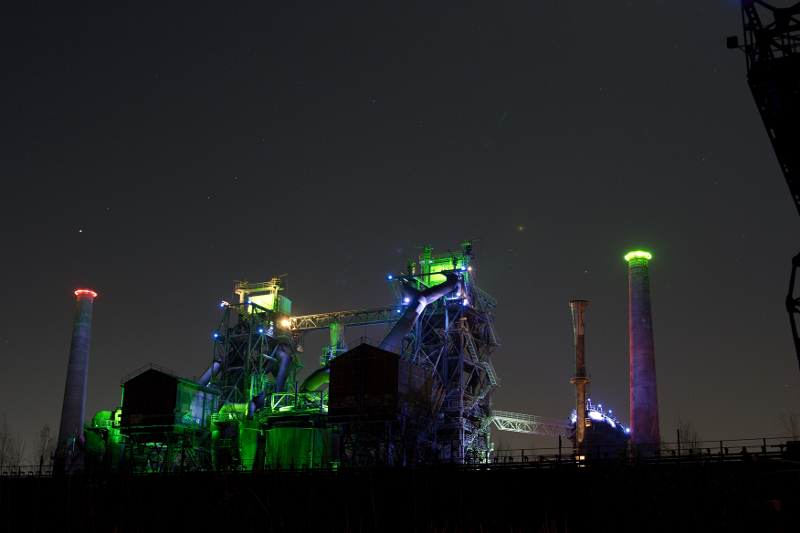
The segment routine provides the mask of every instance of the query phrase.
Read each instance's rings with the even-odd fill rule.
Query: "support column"
[[[586,372],[584,331],[585,323],[585,313],[588,301],[577,300],[569,302],[572,314],[575,354],[575,373],[570,382],[576,386],[576,428],[574,440],[574,452],[577,457],[582,458],[586,456],[586,408],[587,390],[590,379]]]

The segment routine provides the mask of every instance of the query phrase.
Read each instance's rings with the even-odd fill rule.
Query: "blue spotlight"
[[[400,311],[402,310],[398,309],[396,311],[398,314],[402,312]]]
[[[391,280],[393,279],[393,275],[389,274],[387,277],[387,280]]]
[[[259,331],[259,333],[263,333],[264,332],[263,328],[260,328]]]
[[[214,338],[216,338],[220,335],[218,333],[214,333]]]

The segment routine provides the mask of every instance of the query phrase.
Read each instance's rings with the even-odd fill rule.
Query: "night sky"
[[[285,273],[295,315],[391,305],[385,272],[400,270],[418,246],[432,245],[436,254],[476,238],[478,283],[499,300],[496,326],[503,343],[492,355],[502,386],[493,394],[493,408],[566,419],[574,406],[572,329],[568,300],[587,299],[586,350],[592,397],[628,423],[628,300],[626,251],[648,249],[662,436],[674,441],[676,416],[688,417],[707,440],[781,436],[779,415],[800,403],[800,374],[783,301],[799,236],[797,213],[747,85],[744,53],[726,49],[725,37],[742,33],[739,1],[537,1],[521,2],[190,2],[4,3],[0,11],[0,161],[3,252],[0,258],[3,381],[0,410],[27,441],[46,423],[58,429],[77,287],[96,290],[85,418],[120,405],[120,378],[151,361],[188,376],[201,374],[210,362],[222,299],[230,299],[234,280],[264,281]],[[304,376],[316,368],[326,332],[308,336]],[[533,445],[533,438],[493,431],[493,438],[517,447]],[[365,333],[348,329],[349,339]]]

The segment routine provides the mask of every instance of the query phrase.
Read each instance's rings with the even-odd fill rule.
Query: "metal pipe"
[[[575,300],[569,302],[572,313],[572,319],[574,336],[575,358],[575,373],[571,380],[576,388],[576,428],[574,440],[574,453],[581,458],[586,455],[586,408],[587,390],[590,379],[586,372],[584,331],[585,325],[585,313],[588,302],[583,300]]]
[[[201,377],[199,383],[205,387],[209,385],[212,378],[214,376],[218,373],[222,366],[222,360],[217,359]]]
[[[660,448],[660,437],[653,335],[650,297],[648,264],[651,254],[643,251],[636,251],[624,256],[629,265],[629,323],[630,345],[630,401],[631,445],[645,452],[652,452]]]
[[[276,352],[276,356],[281,362],[276,375],[276,392],[285,392],[286,383],[292,364],[292,355],[283,348],[279,348]]]
[[[379,348],[387,351],[392,351],[401,343],[403,339],[413,327],[417,319],[424,311],[427,305],[434,302],[457,288],[459,281],[459,277],[452,273],[445,274],[446,280],[442,283],[429,288],[421,292],[412,289],[407,291],[411,299],[407,306],[406,311],[398,322],[387,335],[379,346]]]
[[[87,382],[93,300],[98,295],[89,289],[81,289],[74,292],[77,297],[68,365],[66,382],[58,438],[58,446],[64,448],[68,438],[74,437],[78,440],[83,439],[83,432],[86,386]]]
[[[316,370],[303,381],[299,389],[304,392],[318,390],[324,383],[329,383],[330,377],[330,367],[326,366]]]

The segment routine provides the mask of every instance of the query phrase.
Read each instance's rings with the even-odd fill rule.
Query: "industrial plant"
[[[492,364],[492,355],[501,343],[494,323],[497,300],[477,285],[473,241],[464,241],[457,252],[434,254],[432,246],[423,248],[417,261],[409,261],[404,270],[386,275],[393,302],[391,306],[294,317],[281,275],[263,283],[238,282],[233,289],[238,301],[220,303],[220,317],[206,360],[198,360],[201,377],[187,378],[153,363],[122,378],[121,408],[99,412],[84,424],[83,415],[93,300],[97,293],[79,289],[55,469],[62,474],[81,471],[87,463],[117,472],[164,473],[191,471],[261,471],[267,469],[301,469],[491,463],[496,460],[490,437],[490,429],[571,439],[577,463],[595,454],[627,453],[632,431],[589,398],[584,345],[585,301],[571,301],[577,369],[571,380],[576,386],[576,404],[568,420],[491,410],[491,398],[501,384]],[[631,304],[631,420],[644,421],[644,436],[632,435],[649,444],[658,423],[647,273],[647,252],[630,254]],[[297,378],[304,365],[306,334],[327,329],[331,339],[318,358],[319,367],[302,381]],[[384,339],[350,338],[347,329],[375,325],[392,327]],[[646,404],[640,400],[642,386],[646,398],[654,399]]]

